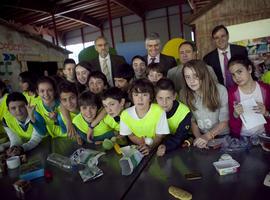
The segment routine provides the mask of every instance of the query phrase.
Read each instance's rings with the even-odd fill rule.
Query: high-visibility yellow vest
[[[73,120],[73,124],[82,132],[86,134],[87,134],[89,127],[88,123],[87,122],[83,117],[80,112],[80,114],[76,115]],[[101,120],[99,124],[98,125],[94,127],[93,132],[93,136],[96,137],[100,136],[109,132],[113,130]]]
[[[36,105],[38,100],[41,98],[39,96],[31,95],[31,96],[27,93],[29,92],[23,92],[23,94],[25,97],[28,103],[31,102],[31,105]]]
[[[8,108],[6,104],[6,101],[8,94],[5,94],[2,98],[1,102],[0,103],[0,120],[2,120],[6,112],[7,113],[8,112]]]
[[[138,137],[145,137],[154,138],[156,134],[156,128],[160,120],[160,118],[163,112],[164,112],[161,107],[158,104],[152,103],[149,110],[146,114],[142,119],[135,119],[129,115],[129,113],[125,109],[122,113],[120,117],[123,122],[127,125],[132,132],[132,133]]]
[[[23,130],[18,121],[12,114],[8,113],[6,113],[4,117],[4,119],[9,129],[18,136],[24,141],[26,141],[30,140],[33,132],[34,128],[32,124],[33,123],[29,123],[27,129],[25,130]]]
[[[75,117],[76,115],[77,117],[78,113],[69,112],[71,120],[72,121]],[[66,120],[63,116],[61,111],[60,114],[60,115],[65,125],[66,125]]]
[[[176,131],[178,127],[181,122],[186,116],[190,111],[188,107],[184,104],[180,102],[179,103],[178,107],[177,109],[173,116],[168,119],[168,123],[171,135],[172,133],[173,135]]]
[[[8,108],[6,104],[6,101],[8,94],[5,94],[2,98],[1,102],[0,103],[0,136],[1,138],[6,136],[3,135],[6,135],[5,131],[2,124],[2,120],[5,114],[6,113],[8,112]]]
[[[264,73],[261,77],[261,79],[264,83],[269,84],[270,84],[270,71],[268,71]]]
[[[66,137],[66,134],[64,133],[62,133],[61,127],[58,125],[56,125],[54,120],[50,118],[49,117],[49,113],[44,106],[42,100],[40,99],[37,100],[36,108],[35,108],[38,113],[44,118],[46,125],[47,130],[49,134],[50,134],[52,138],[59,137]],[[56,109],[56,112],[60,113],[59,109],[59,105]]]
[[[119,132],[120,128],[120,123],[116,122],[115,119],[108,114],[104,117],[104,118],[103,120],[105,124],[106,124],[115,131],[118,132]]]

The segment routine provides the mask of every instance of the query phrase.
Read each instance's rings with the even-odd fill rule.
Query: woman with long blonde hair
[[[185,82],[183,88],[180,92],[180,98],[191,110],[193,114],[193,117],[191,125],[192,132],[195,136],[194,145],[200,148],[207,148],[208,141],[214,138],[218,135],[222,135],[228,133],[228,96],[226,88],[220,84],[215,81],[210,74],[205,63],[200,60],[191,60],[185,64],[182,71]]]

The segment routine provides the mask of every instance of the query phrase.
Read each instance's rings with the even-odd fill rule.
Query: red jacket
[[[240,102],[240,96],[237,84],[229,89],[228,94],[229,114],[229,122],[230,132],[232,136],[236,137],[240,137],[242,125],[242,122],[240,118],[241,117],[235,118],[233,114],[234,110],[234,102]],[[263,102],[266,108],[266,110],[270,111],[270,85],[266,84],[262,82],[258,82],[259,85],[262,93]],[[265,125],[264,124],[266,133],[270,134],[270,117],[267,117],[266,119],[267,123]]]

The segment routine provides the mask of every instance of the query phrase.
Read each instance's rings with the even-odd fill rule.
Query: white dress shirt
[[[155,58],[154,62],[155,63],[159,63],[160,61],[160,54],[156,55],[158,56],[155,56]],[[152,64],[152,59],[153,57],[154,58],[153,56],[152,58],[150,55],[149,54],[147,58],[148,66],[151,62]]]
[[[102,70],[103,70],[102,67],[105,59],[107,60],[107,64],[110,76],[108,77],[106,77],[109,84],[109,85],[113,86],[112,71],[111,62],[109,54],[104,58],[102,58],[99,54],[99,62],[101,67],[101,71],[104,73]]]

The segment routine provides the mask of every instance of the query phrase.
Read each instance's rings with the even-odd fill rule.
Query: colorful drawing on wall
[[[236,44],[241,45],[246,47],[248,52],[249,57],[253,62],[255,66],[255,75],[259,78],[266,72],[270,70],[270,35],[269,37],[265,37],[252,39],[245,40],[234,42]]]
[[[3,51],[21,52],[25,53],[25,52],[29,51],[28,52],[32,50],[32,47],[30,46],[28,46],[22,43],[16,43],[5,41],[0,41],[0,50]]]
[[[12,72],[10,67],[8,66],[11,66],[13,61],[15,61],[16,57],[14,54],[4,53],[2,53],[2,56],[0,62],[0,75],[12,75],[13,72]]]

